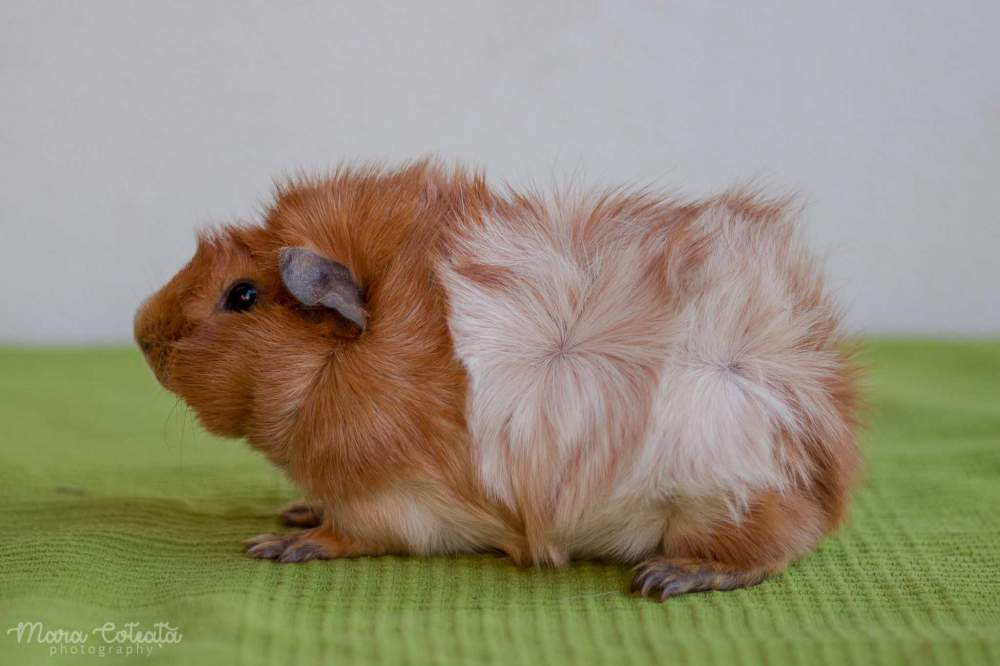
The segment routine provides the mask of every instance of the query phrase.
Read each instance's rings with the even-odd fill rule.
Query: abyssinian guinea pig
[[[688,592],[749,587],[782,570],[841,522],[860,463],[856,442],[857,372],[834,307],[811,257],[798,242],[786,204],[735,191],[707,201],[683,203],[641,192],[539,194],[491,189],[480,175],[424,162],[397,168],[342,168],[332,177],[283,185],[261,226],[227,226],[201,234],[192,261],[140,307],[134,335],[159,381],[191,406],[206,429],[218,435],[245,439],[301,487],[307,499],[282,511],[286,524],[305,529],[246,541],[249,556],[287,562],[370,555],[503,551],[516,563],[557,566],[581,557],[635,565],[634,590],[661,599]]]

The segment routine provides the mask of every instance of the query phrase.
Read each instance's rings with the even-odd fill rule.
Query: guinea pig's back
[[[637,507],[680,494],[744,496],[759,488],[784,488],[810,463],[774,444],[779,433],[803,428],[812,417],[833,422],[841,418],[825,396],[827,374],[841,372],[835,313],[780,207],[759,204],[735,194],[703,205],[682,207],[640,195],[552,200],[521,200],[462,226],[456,248],[440,270],[448,301],[449,324],[456,351],[470,378],[467,414],[478,478],[486,490],[522,515],[536,560],[558,562],[590,535],[573,533],[596,523],[605,534],[617,518],[593,520],[604,498],[625,517]],[[648,535],[655,547],[656,529]]]

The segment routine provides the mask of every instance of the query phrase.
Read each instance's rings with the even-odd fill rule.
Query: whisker
[[[166,416],[163,423],[161,437],[161,445],[168,445],[167,433],[168,431],[168,423],[175,414],[180,400],[178,396]]]
[[[190,413],[190,409],[186,403],[182,403],[182,411],[181,434],[180,443],[178,451],[178,458],[180,467],[183,469],[183,453],[186,440]]]

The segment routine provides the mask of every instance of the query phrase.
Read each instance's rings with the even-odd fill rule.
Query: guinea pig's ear
[[[284,247],[279,252],[279,265],[282,282],[289,291],[299,302],[308,307],[322,306],[331,309],[348,321],[354,324],[363,332],[366,325],[366,314],[360,289],[353,279],[347,267],[302,247]]]

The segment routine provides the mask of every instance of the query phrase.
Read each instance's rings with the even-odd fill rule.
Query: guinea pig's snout
[[[156,314],[149,301],[141,305],[136,314],[134,322],[134,337],[137,344],[158,381],[166,387],[168,378],[166,371],[170,348],[171,339],[161,317]]]
[[[154,348],[155,344],[153,340],[145,336],[137,335],[136,340],[137,343],[144,355],[148,355]]]
[[[134,320],[134,339],[144,354],[149,352],[153,348],[155,339],[154,332],[153,318],[151,315],[148,300],[140,305],[136,313]]]

